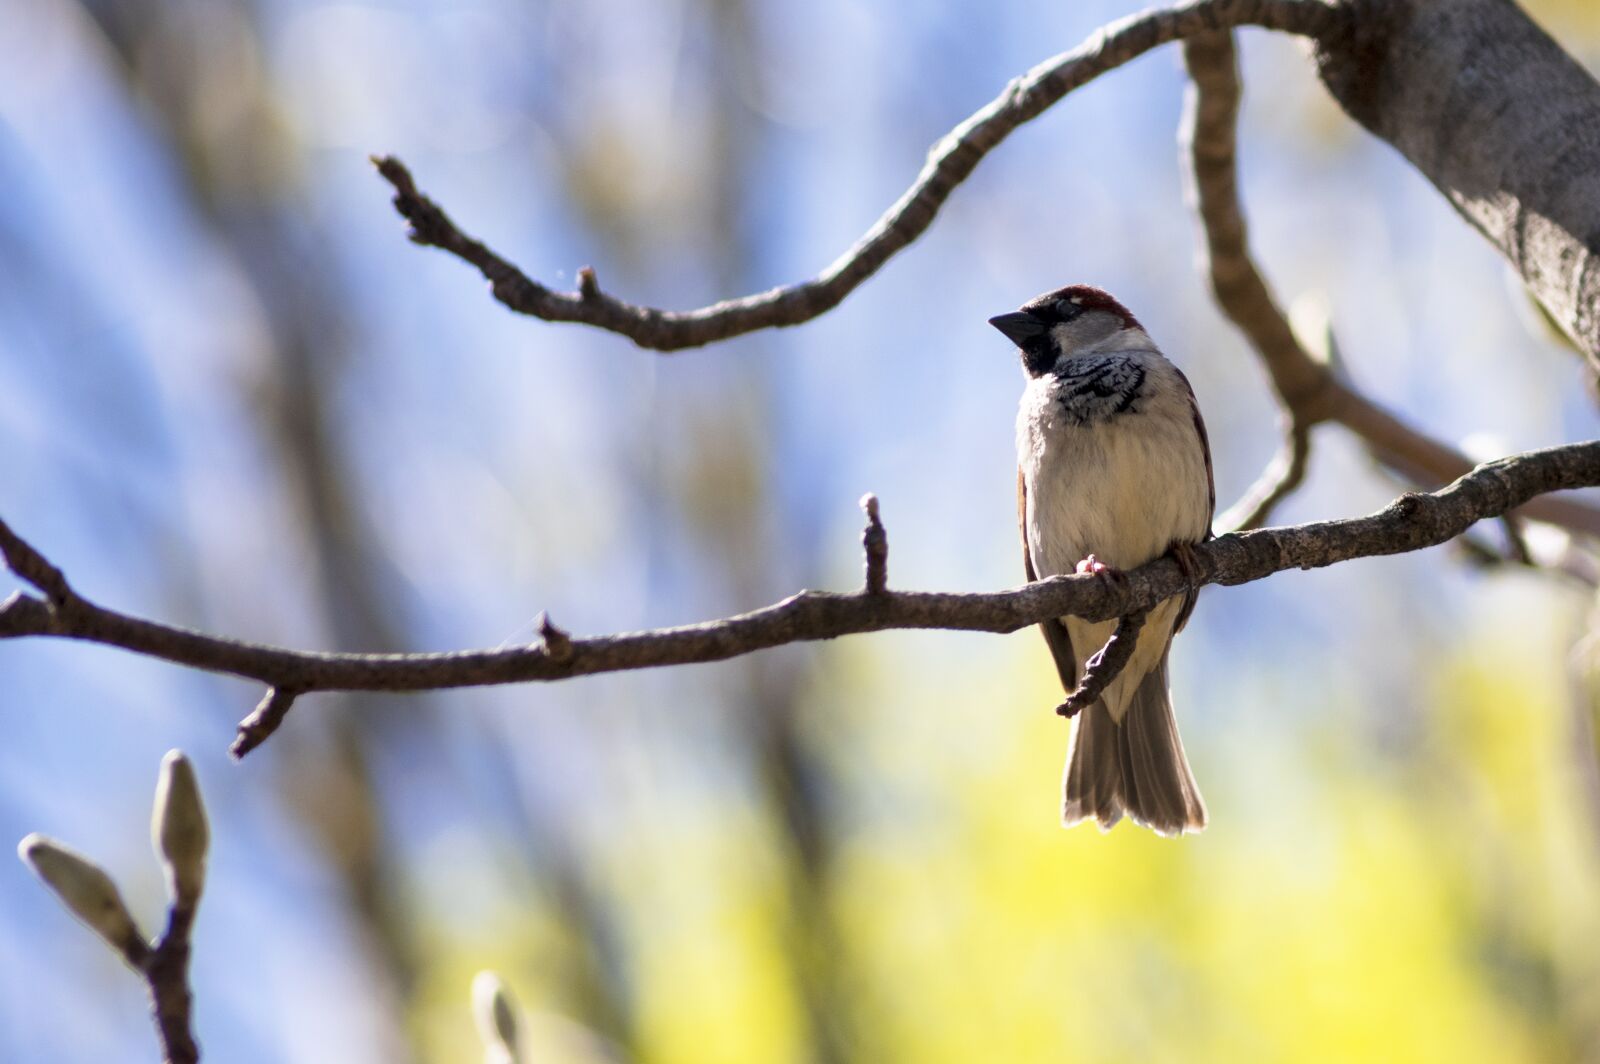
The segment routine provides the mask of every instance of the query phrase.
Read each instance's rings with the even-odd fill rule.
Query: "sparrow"
[[[1087,572],[1118,581],[1123,571],[1171,552],[1188,573],[1191,545],[1210,539],[1216,492],[1206,430],[1190,383],[1122,304],[1100,288],[1074,284],[1039,296],[988,321],[1019,348],[1026,381],[1017,416],[1018,506],[1025,573],[1030,582],[1055,574]],[[1148,613],[1130,660],[1097,701],[1077,715],[1064,773],[1063,826],[1093,818],[1106,831],[1124,816],[1165,836],[1203,830],[1208,816],[1180,740],[1168,687],[1168,658],[1171,642],[1194,608],[1193,590],[1163,601]],[[1065,617],[1040,624],[1063,685],[1070,693],[1080,681],[1085,662],[1105,644],[1117,624]]]

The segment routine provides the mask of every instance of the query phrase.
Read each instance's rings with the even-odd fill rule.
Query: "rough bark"
[[[1344,31],[1319,40],[1318,63],[1327,88],[1353,118],[1401,152],[1510,260],[1532,293],[1600,369],[1600,182],[1600,84],[1510,0],[1344,0],[1353,17],[1343,23]]]

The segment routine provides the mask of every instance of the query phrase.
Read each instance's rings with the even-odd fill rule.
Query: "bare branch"
[[[1326,418],[1331,410],[1330,391],[1335,385],[1334,378],[1303,349],[1252,259],[1237,184],[1237,118],[1241,94],[1236,51],[1231,32],[1198,35],[1184,41],[1183,56],[1192,84],[1187,95],[1182,140],[1187,144],[1190,163],[1187,193],[1204,227],[1203,252],[1211,286],[1219,306],[1255,348],[1285,409],[1292,421],[1309,424]]]
[[[12,572],[46,595],[53,603],[60,604],[69,600],[73,594],[61,571],[51,564],[29,544],[16,535],[4,522],[0,520],[0,555]]]
[[[228,750],[233,759],[241,759],[274,734],[287,715],[298,695],[292,688],[270,687],[255,709],[241,721],[236,730],[236,737]]]
[[[70,911],[104,941],[146,983],[165,1064],[196,1064],[201,1057],[192,1030],[192,995],[189,988],[190,937],[204,883],[209,830],[192,768],[179,750],[164,758],[152,819],[152,839],[166,868],[169,893],[167,927],[154,943],[147,942],[121,897],[120,889],[107,871],[69,847],[36,832],[24,838],[18,848],[19,856]],[[22,557],[43,560],[26,544],[25,552],[6,551],[7,560]],[[0,539],[18,543],[11,531],[0,524]]]
[[[1058,715],[1069,718],[1096,702],[1128,663],[1137,645],[1137,638],[1147,616],[1147,610],[1140,609],[1120,618],[1107,643],[1086,662],[1083,675],[1077,686],[1055,710]]]
[[[1217,518],[1215,524],[1226,531],[1243,531],[1263,526],[1277,505],[1298,488],[1304,477],[1309,457],[1309,428],[1291,423],[1287,429],[1284,444],[1258,479],[1237,502]]]
[[[1107,620],[1144,610],[1192,586],[1244,584],[1286,569],[1322,567],[1357,558],[1408,552],[1447,542],[1484,518],[1499,517],[1545,492],[1600,485],[1600,440],[1520,454],[1484,464],[1437,493],[1403,495],[1381,512],[1362,517],[1229,534],[1194,547],[1189,577],[1167,556],[1130,571],[1115,587],[1090,574],[1056,576],[1015,589],[989,593],[871,592],[836,593],[805,591],[752,613],[702,623],[633,633],[569,639],[557,652],[547,635],[537,645],[450,653],[366,654],[301,651],[217,637],[108,610],[74,594],[63,607],[20,592],[0,604],[0,637],[49,636],[99,643],[185,666],[254,679],[282,691],[379,690],[400,692],[556,680],[589,674],[723,660],[779,645],[889,629],[946,629],[1008,633],[1055,616]]]
[[[865,556],[865,588],[868,594],[880,594],[887,590],[887,566],[888,548],[886,531],[880,519],[879,502],[874,494],[868,493],[862,497],[860,504],[868,519],[868,523],[862,534],[862,543]]]
[[[143,971],[151,996],[152,1009],[163,1049],[163,1064],[194,1064],[200,1060],[200,1051],[192,1032],[192,1015],[193,999],[189,984],[190,941],[196,910],[194,905],[174,902],[169,908],[167,924],[164,933],[148,956]]]
[[[395,188],[394,206],[410,223],[413,242],[440,248],[475,266],[490,283],[495,298],[514,311],[550,321],[583,323],[618,333],[643,347],[665,352],[700,346],[764,328],[790,326],[811,320],[835,306],[893,256],[916,240],[931,224],[941,206],[983,158],[1019,126],[1036,117],[1076,89],[1162,44],[1220,28],[1251,25],[1317,38],[1343,28],[1345,10],[1318,0],[1192,0],[1170,7],[1137,14],[1103,27],[1079,47],[1050,59],[1009,83],[1002,93],[935,144],[915,182],[849,250],[813,280],[682,312],[634,305],[601,292],[592,272],[581,276],[579,292],[559,292],[539,284],[481,242],[462,233],[441,208],[418,190],[408,169],[395,157],[373,158],[380,173]]]
[[[1189,155],[1188,194],[1204,228],[1204,255],[1213,292],[1221,309],[1248,339],[1268,374],[1289,426],[1284,451],[1254,487],[1224,516],[1244,523],[1264,501],[1269,509],[1297,485],[1306,454],[1296,435],[1323,421],[1337,421],[1360,437],[1380,462],[1402,471],[1422,485],[1443,484],[1469,471],[1474,464],[1459,450],[1419,432],[1339,378],[1328,363],[1313,356],[1298,339],[1253,260],[1237,185],[1236,136],[1240,89],[1235,45],[1229,31],[1193,35],[1184,40],[1184,59],[1192,80],[1182,134]],[[1519,515],[1600,537],[1600,511],[1573,500],[1539,498]]]

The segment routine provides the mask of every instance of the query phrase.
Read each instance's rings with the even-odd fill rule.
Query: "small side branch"
[[[481,242],[462,233],[444,211],[418,189],[406,165],[392,156],[372,160],[395,191],[394,205],[410,224],[412,241],[445,250],[477,268],[490,283],[494,297],[511,310],[553,322],[578,322],[621,334],[642,347],[667,352],[709,344],[759,329],[796,325],[824,314],[926,231],[949,196],[1009,134],[1091,80],[1163,44],[1223,28],[1250,25],[1317,38],[1343,30],[1350,14],[1342,7],[1309,0],[1192,0],[1171,7],[1144,12],[1105,26],[1080,46],[1049,60],[1008,84],[1002,93],[935,144],[914,183],[849,250],[814,279],[688,311],[670,311],[628,303],[600,290],[592,272],[581,274],[578,292],[555,291],[537,282]]]
[[[59,606],[73,599],[73,593],[63,574],[28,543],[15,534],[4,521],[0,519],[0,555],[13,573],[44,594],[52,604]]]
[[[239,723],[235,739],[228,750],[235,760],[241,759],[272,736],[282,724],[298,695],[292,688],[271,687],[253,711]]]
[[[1358,558],[1409,552],[1448,542],[1482,519],[1500,517],[1548,491],[1600,486],[1600,440],[1513,455],[1482,465],[1437,493],[1403,495],[1386,509],[1368,516],[1227,534],[1192,547],[1188,574],[1168,555],[1130,571],[1115,585],[1089,574],[1056,576],[1003,592],[943,593],[868,589],[847,593],[805,591],[751,613],[680,627],[578,638],[547,625],[535,645],[448,653],[360,654],[295,650],[223,638],[119,613],[75,595],[68,611],[21,591],[0,604],[0,638],[38,636],[76,639],[114,647],[188,667],[253,679],[275,689],[246,723],[263,739],[271,718],[281,719],[289,693],[347,690],[415,691],[558,680],[582,675],[723,660],[792,643],[891,629],[941,629],[1009,633],[1053,617],[1078,616],[1095,622],[1125,617],[1204,584],[1241,585],[1287,569],[1322,567]]]
[[[1244,531],[1264,526],[1278,504],[1294,492],[1304,479],[1310,452],[1308,427],[1291,422],[1286,431],[1284,444],[1258,479],[1237,502],[1217,518],[1216,525],[1227,531]]]
[[[1142,609],[1119,618],[1115,629],[1104,646],[1087,661],[1083,675],[1077,686],[1055,710],[1058,715],[1070,718],[1099,699],[1128,663],[1137,645],[1137,639],[1147,616],[1147,611]]]
[[[887,568],[888,548],[886,531],[880,519],[878,498],[873,494],[869,493],[862,497],[860,505],[867,517],[868,523],[862,534],[862,543],[865,556],[865,589],[868,594],[875,595],[884,593],[887,589]]]

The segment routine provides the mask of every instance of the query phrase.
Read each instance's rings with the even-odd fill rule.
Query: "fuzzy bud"
[[[73,914],[108,942],[128,963],[136,965],[146,947],[135,923],[114,882],[108,873],[76,851],[44,835],[33,833],[23,838],[18,848],[19,856]]]
[[[503,982],[496,973],[486,970],[475,975],[472,985],[473,1011],[480,1035],[486,1049],[485,1064],[514,1064],[518,1060],[517,1041],[518,1036],[516,1010],[509,993]]]
[[[157,787],[152,818],[152,840],[165,868],[169,895],[175,903],[191,906],[197,903],[204,885],[206,859],[209,842],[209,827],[192,764],[180,750],[171,750],[163,760]]]

